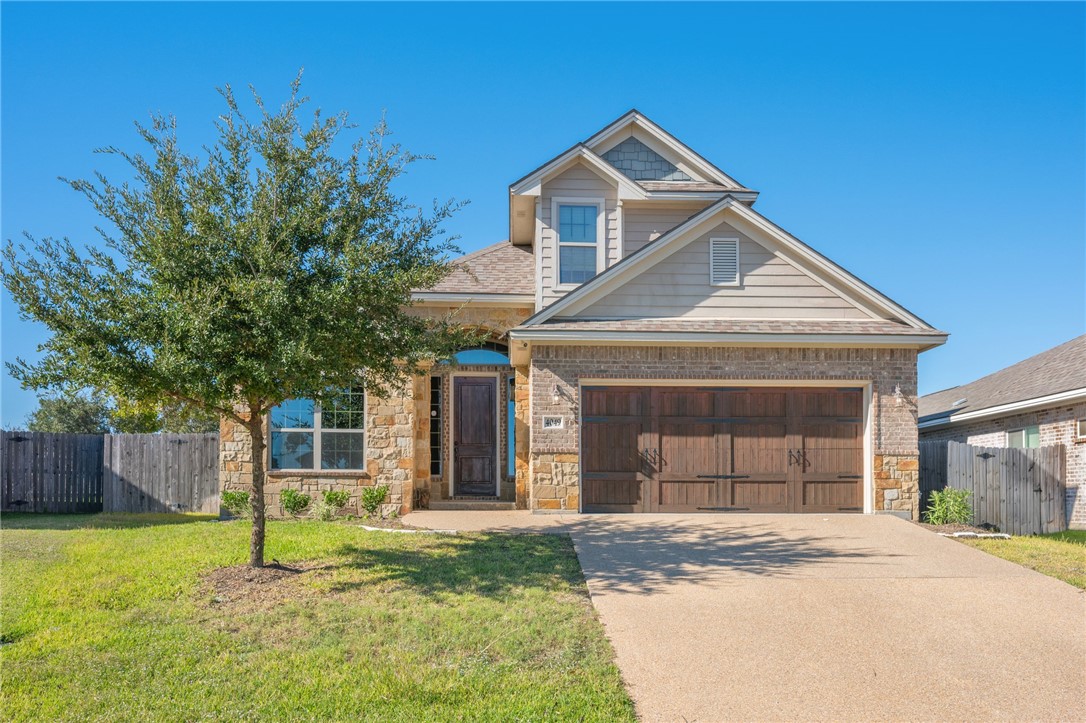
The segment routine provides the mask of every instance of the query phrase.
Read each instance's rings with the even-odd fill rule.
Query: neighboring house
[[[917,354],[945,342],[946,336],[753,210],[757,195],[635,110],[514,182],[509,190],[509,239],[463,257],[457,271],[434,288],[415,293],[417,313],[449,314],[491,331],[489,344],[460,353],[456,364],[439,364],[385,401],[359,393],[323,414],[304,401],[285,404],[271,415],[269,493],[286,487],[317,489],[389,484],[394,507],[484,505],[548,511],[709,511],[822,512],[890,510],[914,518],[918,515]],[[243,488],[249,463],[246,442],[224,423],[222,464],[225,485]]]
[[[1060,444],[1064,446],[1067,518],[1071,528],[1086,529],[1086,424],[1086,334],[1054,348],[970,383],[924,396],[920,401],[919,427],[921,439],[925,441],[956,441],[978,446],[1030,448]]]

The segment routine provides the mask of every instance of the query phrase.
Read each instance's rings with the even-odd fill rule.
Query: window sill
[[[370,474],[363,470],[314,470],[308,469],[286,470],[275,469],[267,472],[267,477],[272,479],[292,477],[321,478],[343,478],[345,477],[370,479]]]

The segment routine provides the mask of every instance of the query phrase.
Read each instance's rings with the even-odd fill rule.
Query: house
[[[385,400],[355,392],[329,413],[305,401],[289,402],[270,415],[268,489],[274,507],[277,491],[389,484],[391,504],[403,512],[423,504],[560,511],[672,512],[677,511],[852,512],[890,511],[913,519],[918,516],[917,354],[944,343],[947,336],[808,246],[754,209],[759,194],[722,171],[635,109],[515,181],[509,188],[509,238],[459,259],[459,269],[436,286],[415,293],[417,314],[458,314],[463,323],[486,327],[491,339],[479,348],[463,351]],[[245,488],[250,461],[244,439],[226,422],[222,433],[224,486]]]
[[[923,396],[919,404],[919,434],[923,441],[955,441],[977,446],[1031,448],[1063,444],[1067,519],[1072,529],[1086,529],[1086,430],[1086,334],[970,383]]]

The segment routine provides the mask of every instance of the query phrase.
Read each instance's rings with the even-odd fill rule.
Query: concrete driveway
[[[412,525],[452,529],[569,533],[573,538],[594,604],[616,651],[618,664],[643,721],[888,720],[1086,720],[1086,593],[1059,581],[989,555],[891,516],[828,515],[535,515],[524,512],[420,512],[405,518]]]
[[[797,720],[1086,720],[1086,595],[1072,586],[994,557],[890,516],[729,515],[725,516],[631,515],[566,518],[593,600],[616,651],[618,664],[643,721]]]

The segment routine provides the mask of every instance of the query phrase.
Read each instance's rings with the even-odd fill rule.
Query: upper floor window
[[[1035,425],[1007,432],[1007,446],[1013,448],[1040,448],[1040,442],[1039,427]]]
[[[300,399],[289,400],[273,408],[270,417],[270,468],[275,469],[304,470],[362,470],[365,466],[364,450],[365,394],[361,389],[353,389],[343,393],[325,407],[315,404],[312,400]]]
[[[581,284],[597,274],[598,210],[598,205],[571,205],[563,204],[558,206],[559,284]]]

